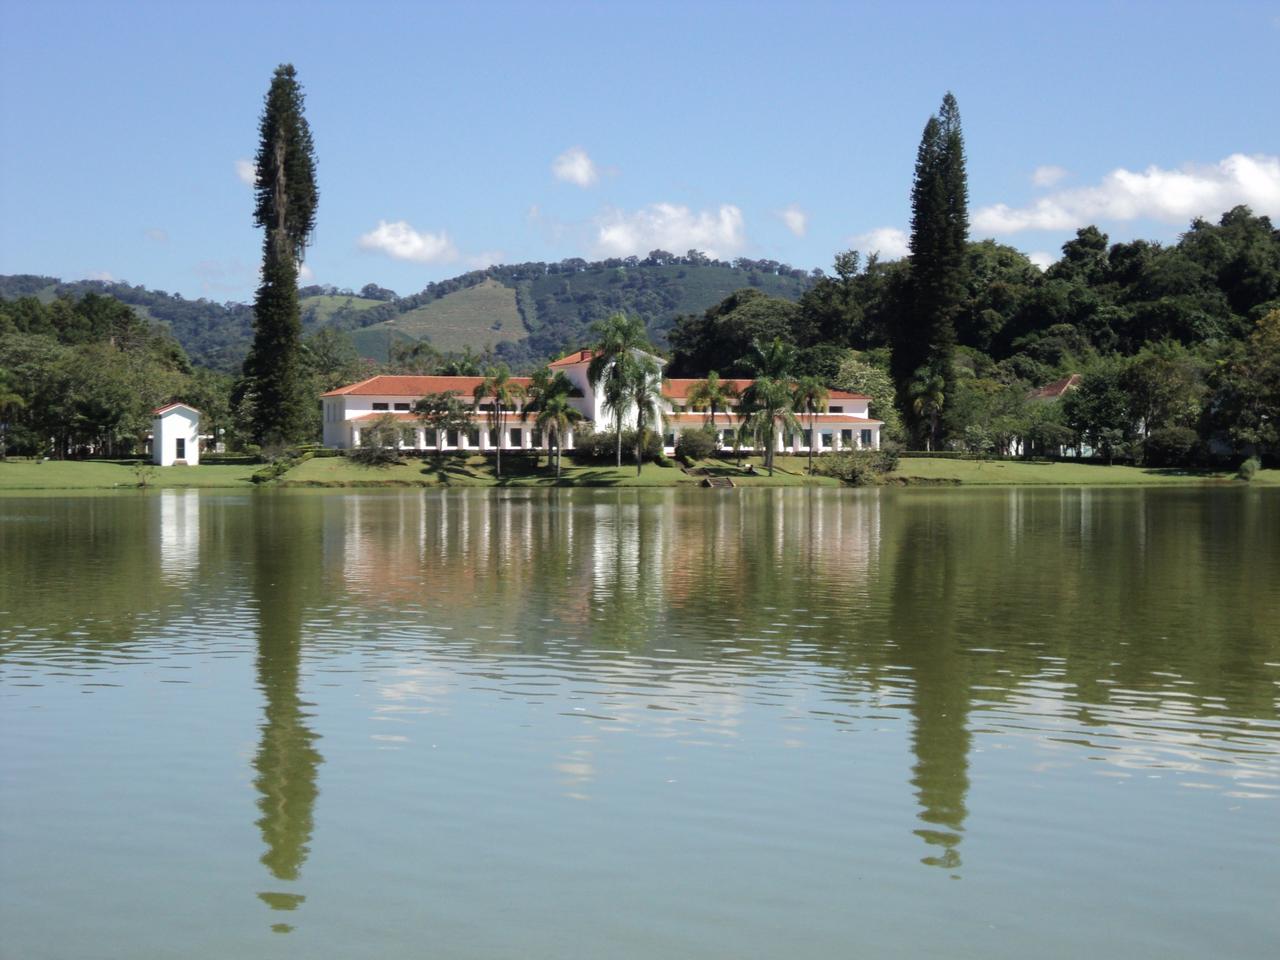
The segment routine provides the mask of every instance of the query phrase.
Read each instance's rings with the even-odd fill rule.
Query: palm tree
[[[937,439],[939,424],[939,418],[945,403],[945,379],[935,370],[922,365],[915,373],[909,388],[913,410],[918,418],[929,417],[929,431],[926,437],[926,449],[931,451]]]
[[[787,382],[793,374],[798,352],[794,346],[775,337],[772,342],[762,347],[758,341],[752,342],[752,354],[745,361],[755,372],[756,376]]]
[[[799,429],[792,407],[790,391],[785,381],[771,377],[758,377],[743,393],[744,430],[753,438],[754,445],[759,448],[763,440],[765,464],[771,477],[773,476],[776,439],[779,431],[793,432]]]
[[[829,397],[829,391],[819,379],[813,376],[806,376],[799,379],[793,388],[792,401],[793,409],[798,413],[807,413],[809,417],[808,472],[813,473],[814,448],[817,440],[816,427],[816,413],[826,407]]]
[[[483,398],[488,397],[492,399],[492,406],[487,412],[487,419],[491,429],[497,433],[496,477],[502,479],[502,466],[501,455],[505,433],[504,429],[507,410],[515,407],[524,392],[520,385],[512,382],[509,370],[504,363],[488,369],[481,382],[473,390],[474,404],[477,410]]]
[[[623,395],[627,392],[624,385],[634,377],[635,353],[652,349],[648,342],[643,321],[638,317],[617,313],[596,324],[593,328],[599,338],[593,348],[593,357],[588,368],[588,379],[595,389],[604,383],[605,408],[613,413],[617,440],[617,466],[621,466],[621,447],[622,419],[625,414],[625,404]]]
[[[687,399],[691,409],[695,410],[708,409],[708,423],[714,429],[716,412],[721,409],[728,410],[731,402],[740,397],[740,392],[732,381],[722,381],[716,371],[710,371],[704,380],[697,382],[690,388]]]
[[[535,425],[550,435],[538,416],[555,399],[565,400],[563,406],[572,411],[575,418],[573,422],[582,419],[582,415],[567,402],[574,388],[572,383],[562,371],[557,371],[553,374],[549,367],[542,367],[532,375],[530,384],[526,390],[526,400],[522,412],[522,418],[526,419],[531,412],[535,415]],[[551,462],[549,453],[548,466]]]
[[[626,400],[636,408],[636,445],[635,449],[637,476],[641,473],[644,447],[650,424],[662,425],[659,404],[661,397],[661,368],[656,360],[647,355],[636,359],[632,375],[627,384]]]
[[[535,424],[551,438],[555,453],[555,476],[558,481],[561,475],[561,458],[563,439],[575,423],[583,419],[583,414],[570,404],[566,393],[553,393],[540,398],[536,413]]]

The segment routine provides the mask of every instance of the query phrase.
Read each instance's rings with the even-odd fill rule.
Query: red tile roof
[[[594,358],[595,354],[593,350],[587,349],[582,349],[571,353],[561,358],[551,362],[549,366],[553,368],[570,366],[582,363],[588,363]]]
[[[160,415],[176,408],[182,407],[199,414],[200,411],[188,404],[180,402],[174,402],[158,408],[153,411],[153,415]]]
[[[474,389],[484,381],[484,377],[472,376],[435,376],[377,375],[363,381],[323,393],[323,397],[348,396],[396,396],[419,397],[453,391],[467,398],[473,397]],[[511,384],[527,387],[533,381],[526,377],[511,377]]]
[[[1080,374],[1072,374],[1067,377],[1031,391],[1031,397],[1035,399],[1056,399],[1061,397],[1070,390],[1078,387],[1082,378]]]
[[[882,421],[845,414],[826,414],[818,413],[815,419],[817,427],[848,424],[882,424]],[[691,423],[704,424],[707,418],[705,413],[697,412],[668,414],[663,417],[666,422],[676,424],[684,424]],[[715,420],[716,424],[732,425],[738,422],[737,416],[717,413]],[[808,414],[797,416],[802,427],[808,429]]]
[[[664,381],[663,395],[669,399],[683,400],[687,398],[694,385],[704,381],[698,378],[675,378]],[[837,390],[829,389],[828,394],[830,400],[869,400],[870,396]],[[750,379],[726,379],[721,381],[721,385],[731,385],[741,393],[754,382]]]

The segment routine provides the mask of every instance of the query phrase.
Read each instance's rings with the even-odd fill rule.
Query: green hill
[[[365,335],[376,334],[384,337],[390,331],[415,340],[427,340],[440,352],[459,352],[469,347],[475,352],[500,343],[522,341],[527,335],[516,301],[516,290],[489,277],[474,286],[460,290],[400,314],[393,319],[364,328],[359,333]],[[374,342],[364,337],[360,337],[364,342]]]
[[[813,281],[811,274],[774,261],[715,261],[695,252],[683,258],[656,250],[649,256],[591,262],[581,259],[496,266],[430,284],[418,293],[403,297],[372,284],[357,292],[312,285],[299,290],[304,331],[326,326],[348,331],[362,356],[385,362],[391,343],[426,341],[443,353],[490,348],[514,368],[525,370],[589,341],[591,323],[618,311],[642,316],[656,345],[665,346],[667,333],[679,315],[701,313],[736,290],[751,286],[773,296],[797,300]],[[0,300],[34,296],[46,303],[58,296],[80,297],[89,292],[108,295],[130,305],[140,316],[168,329],[198,366],[238,373],[253,337],[252,305],[195,300],[138,285],[97,281],[64,282],[50,276],[0,276]]]

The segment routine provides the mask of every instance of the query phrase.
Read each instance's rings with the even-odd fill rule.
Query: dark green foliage
[[[618,444],[618,435],[613,431],[592,431],[579,427],[574,430],[574,453],[577,458],[603,463],[614,463]],[[656,431],[645,431],[645,440],[642,453],[646,459],[655,459],[662,454],[662,438]],[[637,447],[637,431],[628,429],[622,431],[621,443],[622,449],[633,450]]]
[[[715,429],[710,427],[703,427],[694,429],[686,429],[678,435],[675,446],[675,455],[685,461],[693,461],[706,459],[714,455],[719,445],[719,438]]]
[[[1148,434],[1142,445],[1144,463],[1156,467],[1187,466],[1197,459],[1195,455],[1199,444],[1199,438],[1195,430],[1181,426],[1169,426],[1155,429]]]
[[[1238,469],[1238,477],[1245,482],[1249,482],[1253,480],[1261,466],[1260,460],[1256,455],[1243,460]]]
[[[667,336],[673,353],[666,373],[672,377],[698,377],[715,368],[724,377],[750,376],[750,349],[754,342],[768,343],[776,339],[794,344],[793,328],[800,316],[799,308],[792,302],[763,294],[759,290],[747,288],[737,291],[699,315],[679,317]]]
[[[967,179],[959,111],[954,97],[948,92],[938,115],[928,120],[918,149],[911,203],[910,278],[908,308],[900,313],[891,332],[892,372],[898,391],[900,405],[914,434],[930,433],[935,446],[941,441],[941,411],[953,386],[952,358],[957,341],[956,325],[968,295],[968,248]],[[922,391],[919,385],[936,383],[939,388]],[[920,398],[927,394],[930,400],[923,404]],[[991,324],[988,317],[981,326]]]
[[[898,466],[899,456],[896,446],[888,445],[879,450],[853,450],[822,456],[813,470],[816,474],[835,477],[854,486],[868,486],[883,483],[887,475],[893,472]]]
[[[311,435],[316,425],[314,392],[305,368],[301,342],[301,322],[297,284],[298,268],[314,226],[317,198],[314,148],[309,128],[303,113],[303,96],[292,65],[281,65],[275,72],[260,121],[254,220],[264,231],[262,279],[254,302],[255,337],[244,367],[247,394],[252,400],[254,439],[261,444],[300,441]]]

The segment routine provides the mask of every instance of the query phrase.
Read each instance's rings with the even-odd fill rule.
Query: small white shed
[[[199,411],[185,403],[171,403],[154,411],[152,450],[152,461],[160,466],[183,465],[196,465],[199,461]]]

